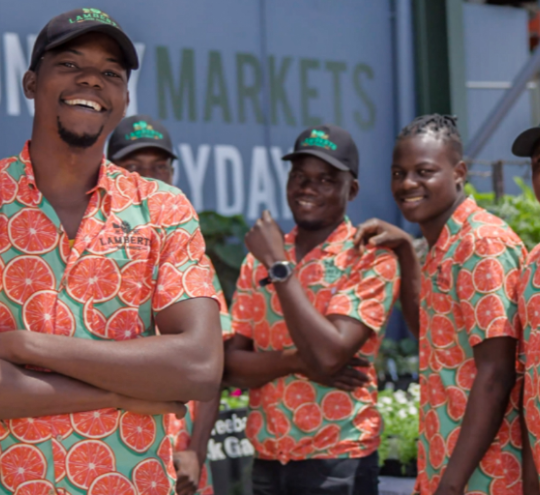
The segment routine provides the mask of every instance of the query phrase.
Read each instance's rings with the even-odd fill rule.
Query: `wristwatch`
[[[293,273],[293,263],[286,261],[278,261],[273,264],[268,270],[269,276],[263,279],[259,280],[259,286],[265,286],[271,284],[271,283],[282,282],[286,281]]]

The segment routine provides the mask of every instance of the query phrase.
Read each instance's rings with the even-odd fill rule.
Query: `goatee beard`
[[[62,124],[59,118],[57,118],[58,130],[59,135],[63,141],[71,147],[79,148],[84,149],[88,148],[94,145],[97,141],[101,134],[103,130],[103,125],[95,135],[86,134],[78,135],[66,129]]]

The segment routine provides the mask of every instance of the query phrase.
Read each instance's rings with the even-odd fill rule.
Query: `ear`
[[[468,172],[467,164],[461,159],[454,167],[454,178],[456,185],[459,189],[463,189],[467,176],[467,170]]]
[[[359,190],[359,183],[357,179],[353,179],[350,184],[349,195],[349,201],[351,201],[355,199],[355,198],[358,194]]]
[[[37,84],[37,76],[35,72],[29,70],[24,74],[23,79],[23,88],[26,98],[31,99],[35,99],[36,88]]]

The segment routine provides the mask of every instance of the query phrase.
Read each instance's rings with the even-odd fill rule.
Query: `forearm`
[[[207,402],[196,402],[195,411],[195,420],[193,426],[193,430],[189,446],[189,449],[195,451],[201,466],[204,462],[207,454],[207,448],[211,433],[219,413],[220,399],[221,394],[219,392],[213,399]]]
[[[404,318],[411,333],[418,339],[419,337],[419,304],[421,281],[421,267],[412,242],[403,242],[395,251],[399,261],[401,273],[400,295],[401,309]]]
[[[43,373],[27,370],[4,361],[0,360],[0,410],[0,419],[7,419],[44,416],[94,410],[109,407],[120,407],[120,400],[116,394],[102,390],[64,376],[51,373]]]
[[[471,390],[461,429],[455,449],[449,461],[447,469],[441,481],[441,486],[445,486],[451,489],[452,493],[462,493],[469,479],[492,443],[502,423],[513,385],[515,381],[515,373],[513,369],[493,371],[479,369]],[[490,411],[486,416],[485,411]]]
[[[221,359],[211,363],[204,347],[194,346],[181,335],[164,335],[119,342],[97,341],[34,333],[25,339],[26,332],[9,332],[22,335],[14,336],[22,341],[21,345],[11,346],[15,363],[32,365],[48,369],[105,390],[135,398],[153,401],[172,401],[207,400],[213,397],[217,392],[221,375],[217,376],[214,368],[221,365]]]
[[[314,308],[304,291],[298,279],[293,275],[286,282],[274,284],[278,295],[288,330],[295,344],[302,359],[311,370],[328,375],[334,374],[346,365],[359,348],[351,348],[350,344],[338,330],[336,326]]]
[[[295,351],[280,351],[258,352],[239,350],[231,350],[226,353],[224,382],[228,385],[243,388],[259,388],[276,379],[287,375],[300,372],[301,368],[298,364],[298,359],[295,355]]]

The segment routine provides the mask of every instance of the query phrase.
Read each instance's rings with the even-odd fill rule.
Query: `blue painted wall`
[[[104,10],[117,20],[137,44],[142,56],[141,70],[132,77],[132,112],[136,110],[161,118],[171,131],[180,159],[176,181],[199,209],[216,209],[224,213],[244,213],[251,222],[265,208],[270,208],[285,230],[292,226],[284,195],[286,165],[278,158],[291,147],[298,133],[313,122],[339,123],[351,132],[359,147],[361,156],[361,196],[350,206],[350,215],[355,222],[375,215],[397,223],[399,214],[389,192],[389,165],[395,130],[396,101],[394,96],[391,0],[227,0],[165,0],[153,1],[95,0],[91,6]],[[0,3],[0,157],[18,153],[31,131],[30,109],[20,90],[20,80],[26,66],[33,38],[52,16],[81,5],[71,0],[22,0]]]

